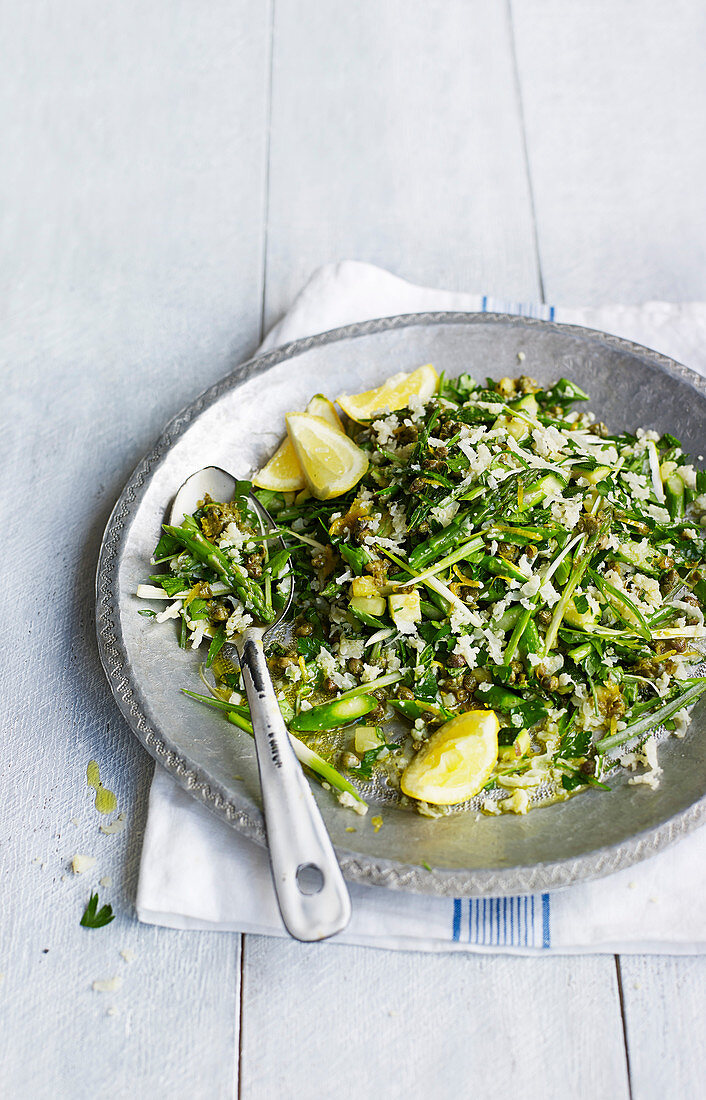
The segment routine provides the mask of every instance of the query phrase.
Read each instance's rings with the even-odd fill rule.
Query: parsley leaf
[[[150,576],[150,581],[156,585],[162,587],[168,596],[172,597],[181,592],[188,591],[192,586],[188,577],[172,574],[158,574]]]
[[[384,743],[372,749],[366,751],[363,755],[359,766],[349,768],[349,771],[364,780],[370,780],[372,777],[372,771],[378,757],[385,749],[392,750],[399,748],[398,744],[394,743]]]
[[[542,397],[547,403],[565,405],[569,405],[576,401],[584,401],[589,399],[587,394],[575,383],[561,377],[553,387],[542,394]]]
[[[574,790],[580,786],[589,786],[603,790],[610,791],[611,787],[599,781],[593,775],[583,774],[580,770],[563,768],[563,772],[561,780],[563,788],[568,791]]]
[[[322,648],[323,641],[314,635],[296,637],[296,644],[298,654],[304,657],[307,662],[314,660]]]
[[[559,754],[568,759],[586,756],[590,747],[592,740],[591,730],[582,730],[573,728],[576,715],[572,714],[569,720],[568,713],[560,723],[560,728],[562,732],[559,749]],[[562,730],[565,720],[566,724]]]
[[[254,494],[257,500],[272,514],[276,514],[282,510],[285,506],[285,501],[283,495],[277,491],[261,489],[255,489]]]
[[[161,536],[153,553],[152,560],[154,564],[158,564],[174,556],[180,552],[182,548],[177,539],[164,532]]]
[[[92,893],[80,921],[81,926],[89,928],[99,928],[104,926],[111,922],[115,917],[110,904],[105,905],[98,909],[98,897],[97,893]]]
[[[209,620],[209,613],[207,604],[204,599],[197,597],[188,604],[188,619],[193,622],[200,620]]]

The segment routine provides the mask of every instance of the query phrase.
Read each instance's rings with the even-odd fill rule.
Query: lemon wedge
[[[306,413],[289,413],[286,418],[288,433],[301,467],[308,489],[317,499],[324,500],[340,495],[354,486],[366,474],[368,467],[368,456],[342,432],[334,428],[322,417]]]
[[[325,420],[334,428],[345,434],[344,428],[333,403],[322,394],[316,394],[309,402],[306,409],[307,413],[320,417]]]
[[[412,397],[419,397],[426,402],[437,390],[439,379],[436,371],[431,364],[427,364],[410,373],[400,373],[393,376],[378,388],[356,395],[345,394],[337,398],[337,402],[349,417],[358,422],[365,422],[370,420],[376,415],[387,410],[392,412],[406,407]]]
[[[306,487],[305,478],[291,440],[287,436],[269,461],[253,478],[253,485],[260,488],[283,492],[299,492]],[[306,411],[325,420],[335,429],[344,434],[343,426],[332,402],[321,394],[317,394],[310,400]]]
[[[290,439],[287,436],[268,462],[253,478],[253,485],[259,488],[282,492],[297,492],[303,490],[306,484],[301,467]]]
[[[477,710],[463,713],[452,719],[435,732],[407,767],[401,778],[401,787],[404,794],[419,800],[438,805],[457,804],[475,796],[487,782],[497,761],[499,724],[495,711]]]

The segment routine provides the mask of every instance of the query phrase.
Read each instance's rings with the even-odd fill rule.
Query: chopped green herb
[[[114,919],[114,915],[111,904],[107,904],[98,909],[98,893],[92,893],[80,921],[81,926],[89,928],[100,928],[110,923]]]

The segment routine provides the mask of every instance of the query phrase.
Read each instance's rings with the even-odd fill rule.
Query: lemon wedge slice
[[[345,434],[345,430],[336,410],[333,403],[322,394],[316,394],[309,402],[306,408],[307,413],[320,417],[325,420],[334,428]]]
[[[499,724],[495,711],[477,710],[463,713],[452,719],[437,730],[408,766],[402,776],[401,787],[405,794],[416,799],[438,805],[457,804],[475,796],[487,782],[497,761]]]
[[[349,417],[358,422],[370,421],[374,416],[387,410],[393,412],[407,406],[411,398],[416,396],[426,401],[436,392],[439,380],[436,370],[431,364],[427,364],[410,373],[400,373],[393,376],[378,388],[356,395],[345,394],[337,398],[337,402]]]
[[[253,485],[259,488],[282,492],[298,492],[305,488],[306,483],[301,467],[290,439],[287,436],[268,462],[253,478]]]
[[[354,486],[366,474],[368,467],[368,456],[342,432],[334,428],[324,418],[308,413],[289,413],[286,418],[288,433],[301,467],[308,489],[317,499],[324,500],[340,495]]]
[[[253,478],[253,485],[260,488],[283,492],[299,492],[306,487],[305,478],[291,440],[287,436],[269,461]],[[309,402],[306,411],[325,420],[335,429],[344,434],[343,426],[332,402],[321,394],[317,394]]]

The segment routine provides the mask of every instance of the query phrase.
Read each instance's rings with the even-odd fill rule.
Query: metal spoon
[[[293,749],[281,715],[264,654],[263,637],[281,621],[291,602],[294,586],[292,578],[286,605],[275,622],[265,627],[252,625],[233,639],[242,670],[251,716],[258,763],[271,870],[281,916],[287,930],[295,938],[302,941],[319,941],[340,932],[348,925],[351,913],[350,897],[320,812]],[[192,514],[207,492],[216,502],[233,500],[236,479],[218,467],[207,467],[190,476],[177,492],[171,511],[170,524],[180,525],[185,515]],[[275,527],[274,520],[252,494],[248,500],[260,519],[264,534]]]

